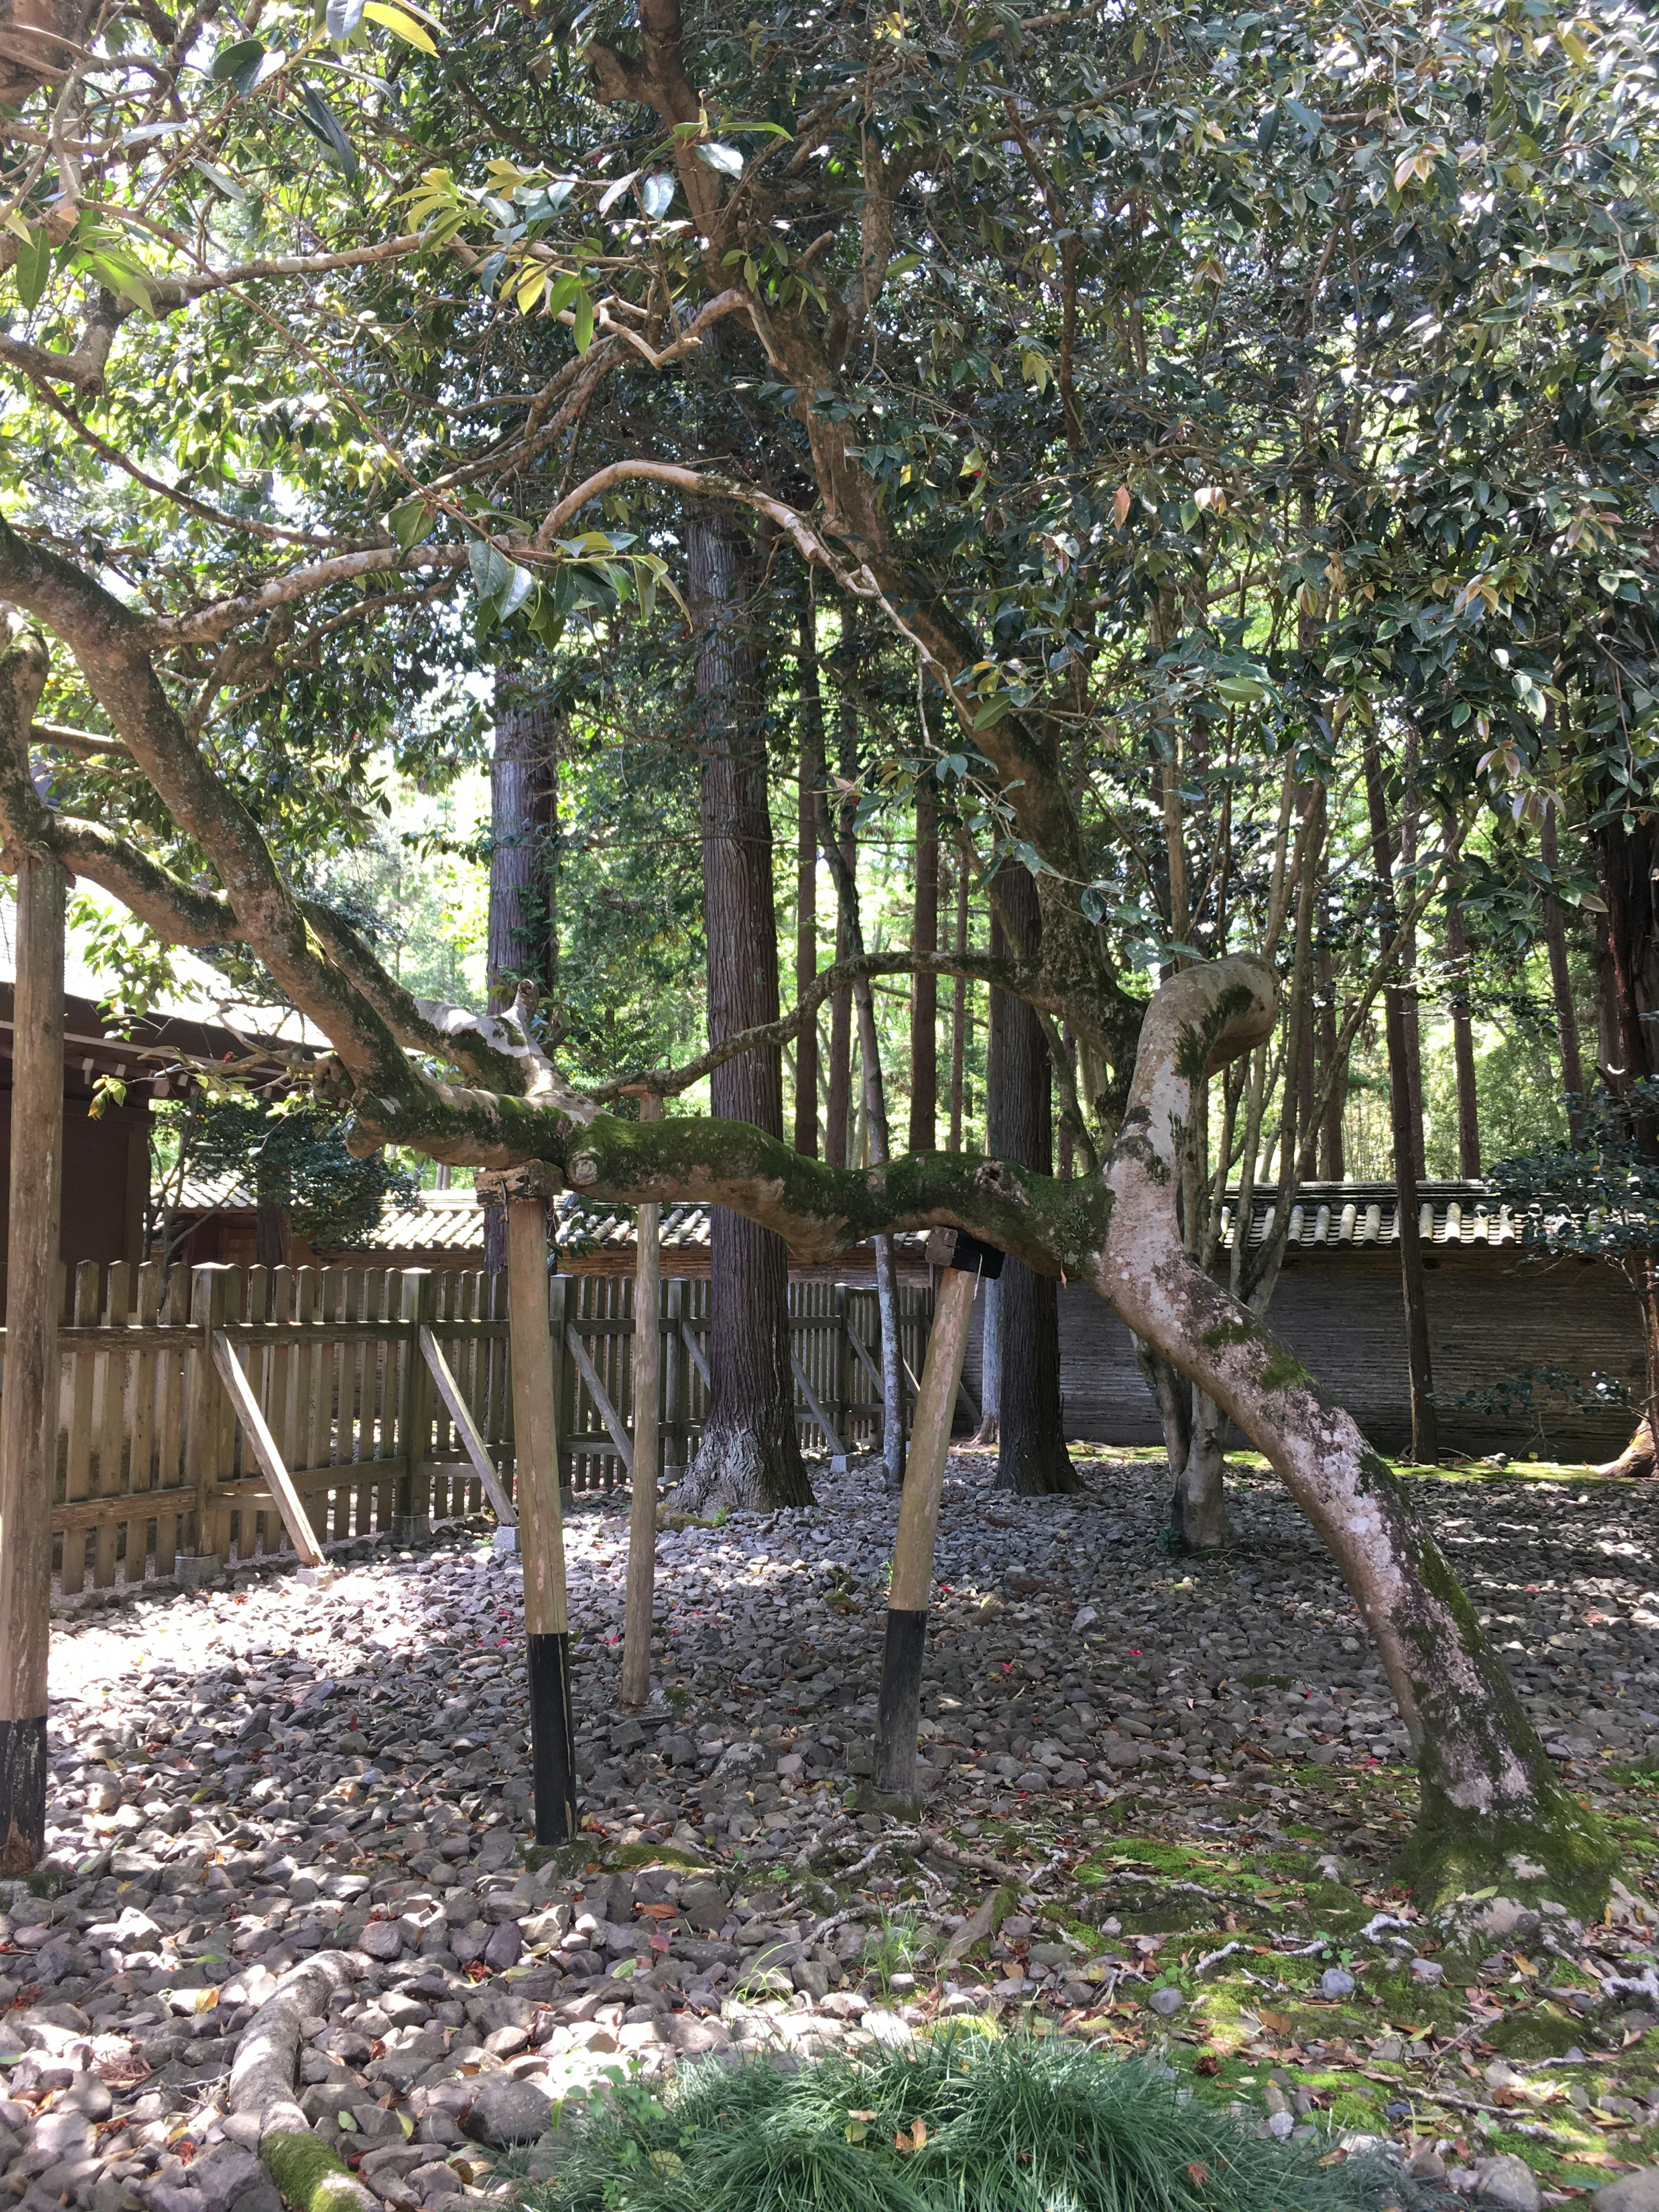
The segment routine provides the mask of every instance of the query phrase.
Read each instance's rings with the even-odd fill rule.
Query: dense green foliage
[[[416,1189],[414,1179],[377,1152],[360,1159],[347,1152],[338,1115],[304,1099],[289,1099],[275,1104],[258,1097],[210,1095],[203,1091],[160,1110],[161,1139],[172,1153],[175,1170],[210,1182],[223,1176],[245,1185],[257,1206],[289,1208],[295,1230],[313,1246],[353,1248],[370,1242],[387,1202],[409,1202]]]

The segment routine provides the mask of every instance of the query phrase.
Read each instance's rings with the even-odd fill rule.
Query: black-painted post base
[[[530,1634],[526,1640],[536,1842],[546,1845],[574,1841],[579,1832],[568,1634],[565,1633]]]
[[[858,1802],[867,1809],[892,1812],[913,1818],[919,1810],[921,1800],[916,1775],[922,1663],[928,1620],[927,1611],[889,1609],[872,1780]]]
[[[0,1722],[0,1875],[15,1878],[33,1870],[44,1855],[48,1765],[46,1717]]]

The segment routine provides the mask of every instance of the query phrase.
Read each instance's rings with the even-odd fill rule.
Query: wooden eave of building
[[[198,1073],[234,1064],[258,1085],[279,1083],[289,1076],[293,1060],[309,1058],[307,1048],[297,1045],[292,1052],[223,1026],[170,1015],[153,1015],[120,1024],[107,1022],[94,1002],[77,996],[65,995],[65,1096],[90,1096],[99,1078],[113,1078],[128,1085],[128,1097],[166,1097]],[[15,1027],[14,985],[9,978],[0,979],[0,1060],[11,1061]]]

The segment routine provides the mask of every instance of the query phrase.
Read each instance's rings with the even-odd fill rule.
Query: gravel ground
[[[1304,1957],[1313,2002],[1340,2002],[1354,1975],[1286,1946],[1348,1883],[1358,1917],[1376,1905],[1412,1794],[1402,1733],[1343,1585],[1274,1485],[1246,1474],[1231,1486],[1237,1548],[1201,1563],[1161,1554],[1162,1468],[1093,1459],[1079,1498],[1018,1502],[994,1490],[989,1455],[958,1453],[947,1480],[924,1707],[928,1808],[920,1837],[845,1803],[868,1765],[893,1515],[870,1462],[818,1483],[817,1509],[664,1528],[659,1573],[657,1694],[637,1719],[616,1708],[627,1499],[584,1500],[567,1523],[588,1853],[529,1869],[519,1574],[480,1525],[451,1527],[420,1552],[362,1545],[322,1589],[258,1569],[214,1588],[62,1607],[54,1630],[51,1856],[59,1893],[4,1892],[0,2181],[34,2212],[82,2203],[99,2212],[276,2212],[252,2157],[258,2122],[226,2112],[228,2072],[244,2030],[287,1970],[322,1954],[340,1960],[326,2011],[307,2021],[299,2087],[305,2115],[392,2202],[429,2205],[491,2187],[489,2152],[540,2136],[556,2097],[627,2058],[648,2069],[728,2045],[805,2052],[900,2038],[939,2011],[1008,2008],[1143,2045],[1196,2000],[1175,1929],[1239,1927],[1244,1894],[1282,1958]],[[1641,1767],[1659,1762],[1654,1490],[1491,1480],[1423,1483],[1421,1498],[1570,1780],[1650,1835]],[[1504,1958],[1526,1942],[1564,1961],[1552,1998],[1571,2022],[1611,2003],[1659,2006],[1647,1907],[1635,1896],[1594,1936],[1530,1915],[1479,1931]],[[1242,2102],[1276,2133],[1316,2124],[1281,2069]],[[1440,1945],[1397,1896],[1387,1900],[1399,1937],[1378,1974]],[[1481,2143],[1450,2136],[1443,2160],[1476,2188]],[[1647,2021],[1584,2043],[1630,2050],[1656,2024]],[[1425,1956],[1401,1986],[1429,1994],[1439,1978]]]

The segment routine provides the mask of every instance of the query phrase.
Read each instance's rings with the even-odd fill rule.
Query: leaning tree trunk
[[[1601,1821],[1563,1790],[1473,1608],[1430,1535],[1415,1522],[1407,1492],[1346,1412],[1328,1403],[1293,1354],[1183,1251],[1176,1208],[1182,1129],[1190,1124],[1196,1083],[1270,1030],[1277,990],[1270,963],[1244,954],[1187,971],[1162,988],[1146,1016],[1122,1134],[1105,1171],[1112,1206],[1105,1245],[1092,1271],[1095,1284],[1127,1326],[1218,1401],[1268,1459],[1333,1554],[1376,1643],[1418,1755],[1422,1807],[1409,1861],[1420,1890],[1437,1899],[1490,1885],[1557,1897],[1581,1907],[1602,1893],[1613,1855]]]
[[[759,644],[750,602],[746,540],[724,513],[695,510],[687,527],[689,597],[696,632],[696,687],[702,757],[702,820],[710,1042],[779,1018],[779,975]],[[696,1455],[678,1488],[679,1503],[696,1511],[714,1502],[751,1510],[813,1502],[798,1442],[790,1351],[786,1247],[778,1237],[724,1207],[711,1210],[708,1413]],[[783,1135],[781,1054],[775,1048],[738,1054],[710,1077],[711,1107],[715,1116],[748,1121],[776,1139]]]
[[[1052,1276],[1036,1274],[1019,1260],[1010,1259],[1000,1275],[997,1297],[1000,1376],[998,1409],[998,1486],[1028,1496],[1079,1491],[1083,1486],[1066,1448],[1060,1389],[1057,1285]],[[993,1059],[998,1091],[994,1115],[997,1156],[1046,1175],[1053,1171],[1049,1053],[1040,1022],[1029,1004],[1002,992],[992,993]],[[1039,950],[1041,923],[1035,882],[1024,866],[1015,865],[1000,873],[994,888],[1020,954],[1034,957]],[[993,951],[1000,931],[994,921]]]

